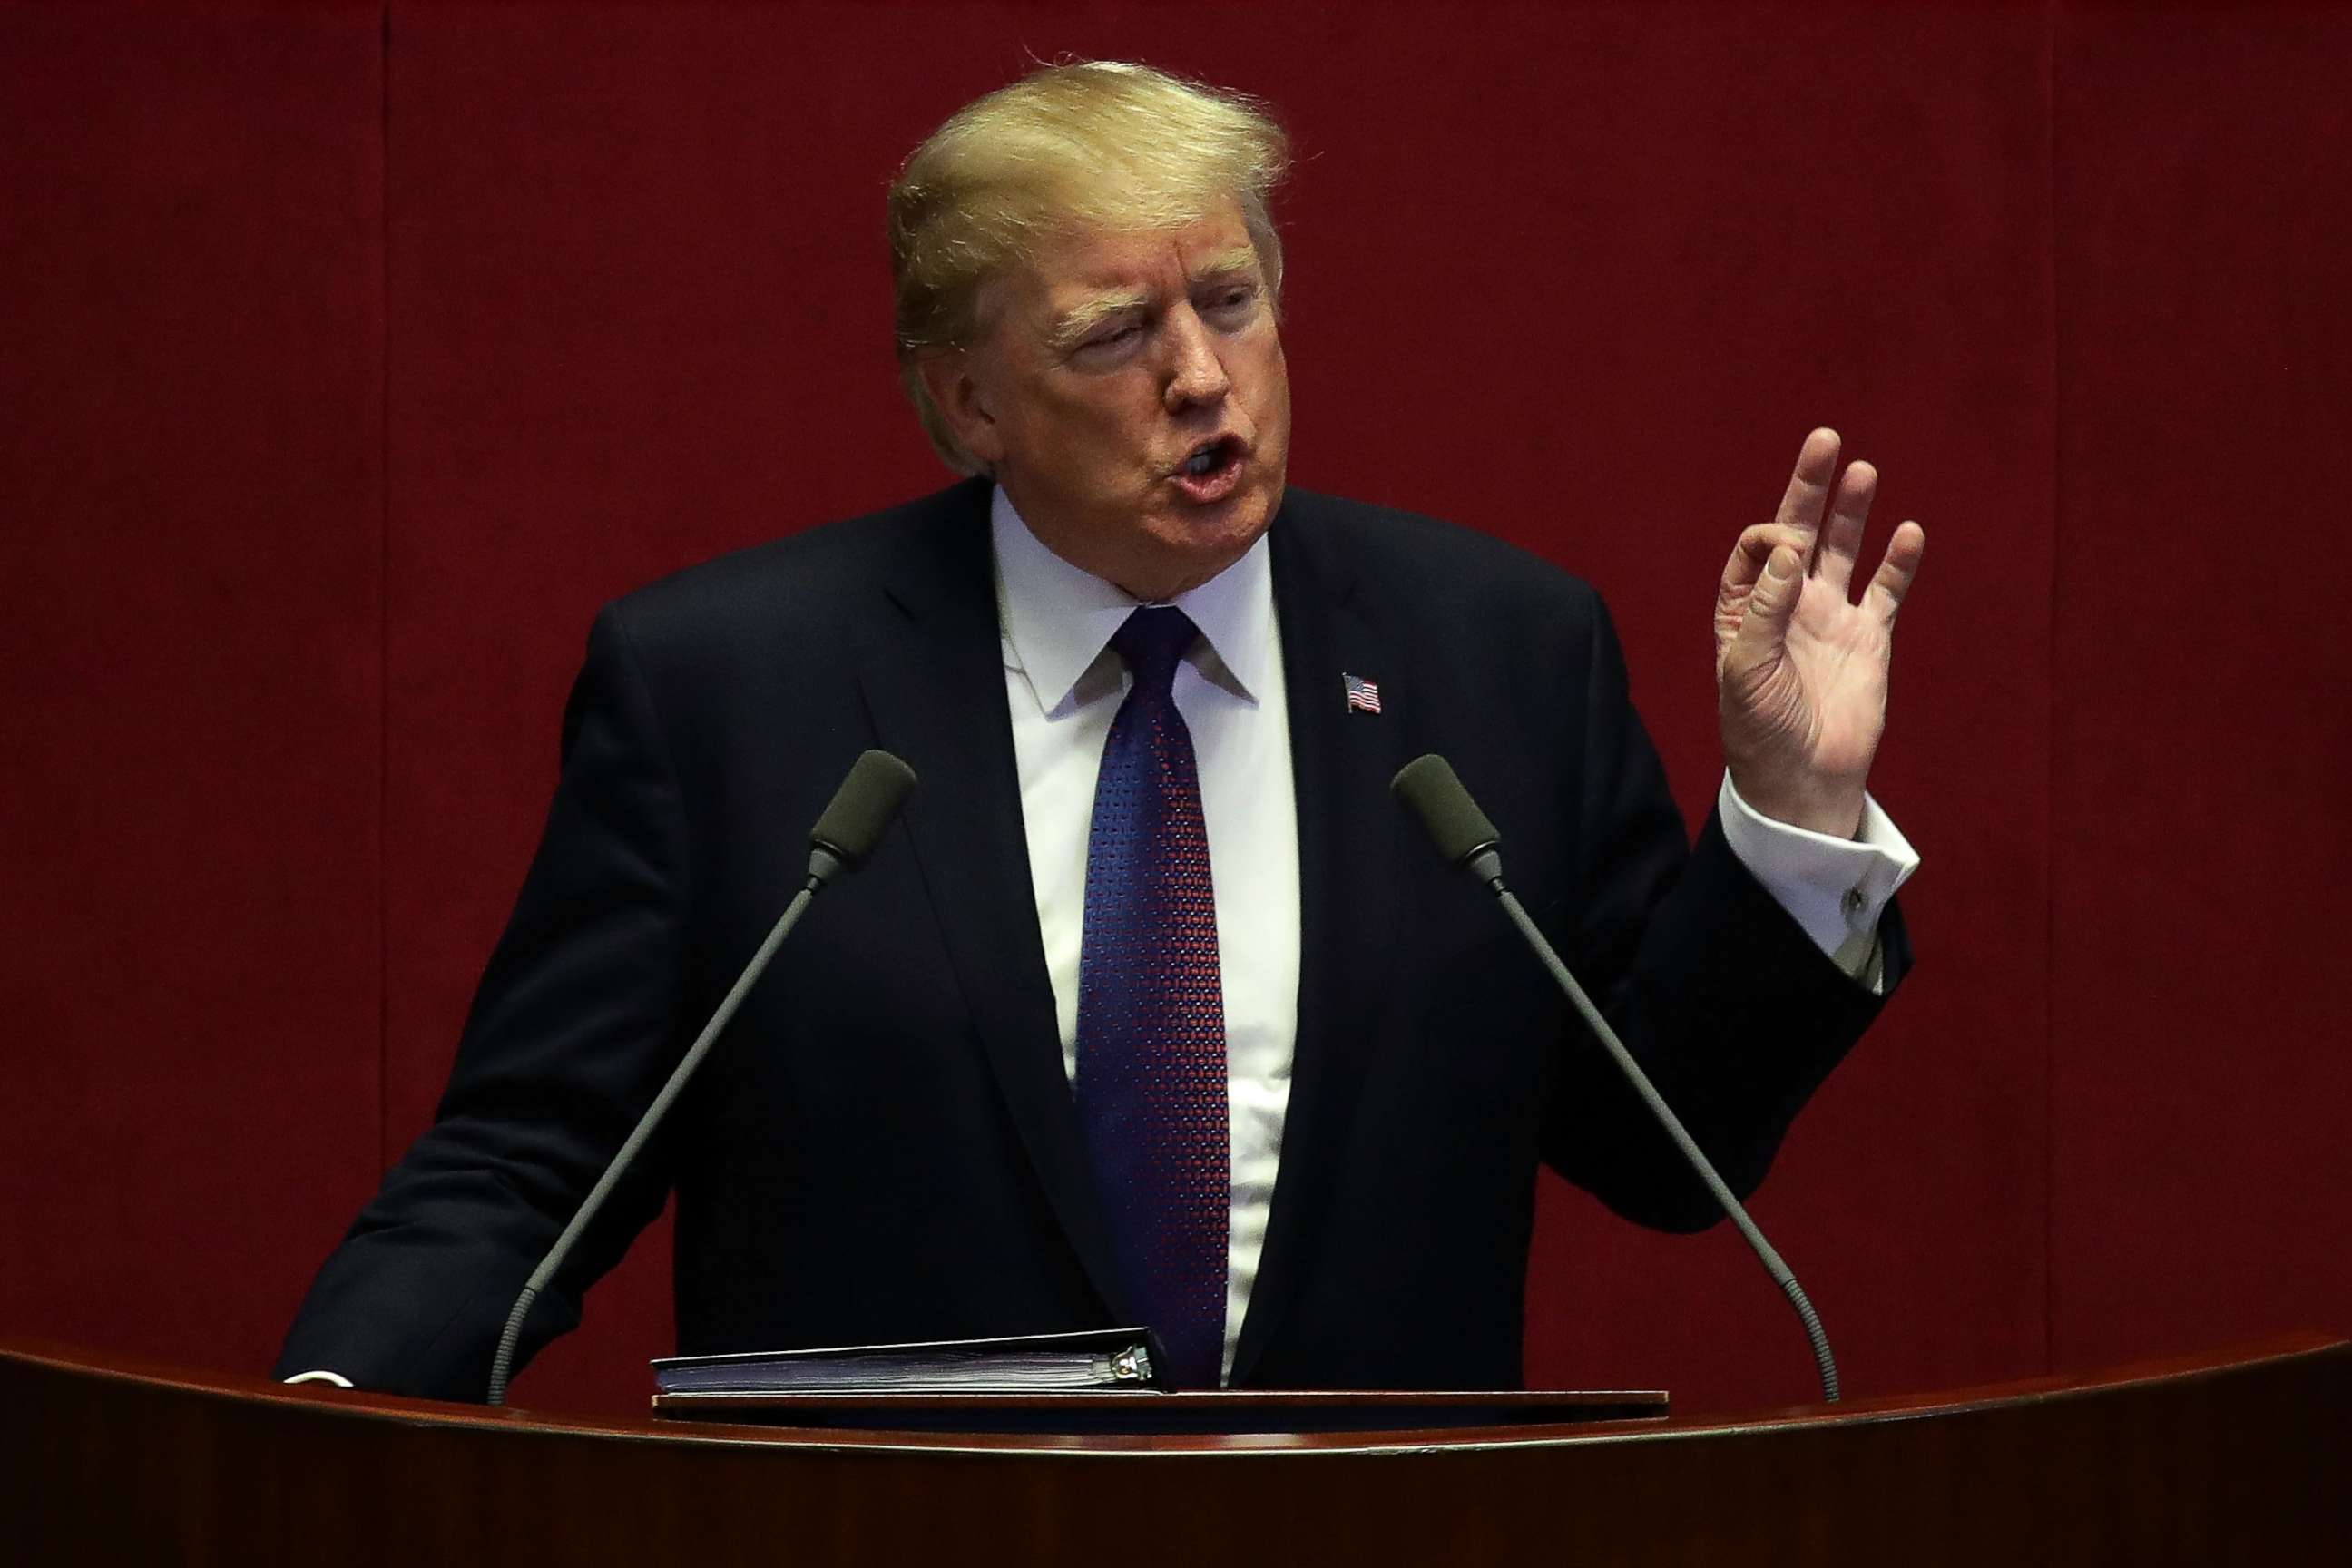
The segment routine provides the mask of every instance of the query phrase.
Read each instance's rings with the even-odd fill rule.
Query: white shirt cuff
[[[355,1386],[348,1379],[338,1373],[325,1370],[310,1370],[282,1379],[285,1384],[296,1384],[309,1383],[324,1383],[346,1389],[352,1389]]]
[[[1874,801],[1866,795],[1858,837],[1850,841],[1780,822],[1759,814],[1737,792],[1727,770],[1719,794],[1719,814],[1727,843],[1747,868],[1824,953],[1852,977],[1879,988],[1877,927],[1885,905],[1919,866],[1920,856]]]

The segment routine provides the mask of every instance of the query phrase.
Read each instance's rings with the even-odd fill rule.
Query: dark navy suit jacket
[[[373,1389],[478,1399],[500,1324],[520,1287],[802,879],[808,826],[862,748],[898,752],[923,784],[867,867],[822,897],[526,1329],[524,1355],[577,1321],[579,1298],[675,1191],[677,1346],[685,1353],[1080,1329],[1124,1321],[1063,1063],[1031,889],[999,645],[985,483],[973,480],[910,504],[713,561],[622,598],[600,614],[564,721],[562,769],[541,845],[480,986],[435,1125],[411,1148],[318,1276],[281,1355],[280,1373],[327,1366]],[[1289,694],[1303,892],[1302,966],[1293,1084],[1268,1233],[1234,1371],[1237,1385],[1382,1388],[1515,1386],[1520,1375],[1522,1295],[1538,1165],[1545,1161],[1627,1218],[1672,1230],[1710,1224],[1714,1210],[1483,891],[1441,864],[1387,789],[1402,762],[1443,752],[1506,834],[1506,873],[1733,1185],[1753,1189],[1800,1107],[1880,1005],[1831,964],[1729,852],[1712,819],[1693,849],[1632,707],[1614,632],[1591,588],[1518,550],[1430,520],[1292,490],[1271,530],[1272,571]],[[1381,714],[1349,710],[1342,672],[1379,683]],[[1899,914],[1881,926],[1890,979],[1907,963]]]

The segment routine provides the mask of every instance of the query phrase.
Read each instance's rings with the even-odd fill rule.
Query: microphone
[[[1428,753],[1406,764],[1392,779],[1391,790],[1422,824],[1443,857],[1488,887],[1628,1081],[1729,1217],[1796,1311],[1811,1345],[1826,1404],[1840,1401],[1839,1377],[1825,1331],[1801,1285],[1645,1075],[1501,877],[1500,837],[1444,758]]]
[[[522,1325],[529,1312],[761,974],[816,894],[838,876],[858,868],[870,854],[916,784],[916,775],[904,761],[882,750],[866,750],[856,760],[814,826],[806,879],[543,1259],[531,1273],[506,1320],[490,1370],[487,1404],[502,1405]]]
[[[821,885],[843,871],[857,869],[871,852],[916,785],[916,775],[904,762],[890,752],[869,749],[861,754],[811,830],[810,878]]]

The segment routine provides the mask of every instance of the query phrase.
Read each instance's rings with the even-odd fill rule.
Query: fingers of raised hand
[[[1718,590],[1714,626],[1718,662],[1729,653],[1733,643],[1751,619],[1768,563],[1777,551],[1787,551],[1787,560],[1796,563],[1792,572],[1800,576],[1811,540],[1802,531],[1778,523],[1754,525],[1740,533],[1727,561]]]
[[[1820,529],[1836,473],[1842,442],[1835,430],[1822,426],[1811,432],[1805,439],[1775,520],[1778,523],[1801,530],[1808,538],[1804,552],[1810,562],[1811,535]]]
[[[1858,460],[1848,467],[1838,484],[1825,530],[1822,535],[1814,573],[1842,599],[1847,597],[1868,514],[1875,492],[1877,475],[1873,465]]]
[[[1753,525],[1739,534],[1724,571],[1723,586],[1726,591],[1753,588],[1773,550],[1784,545],[1797,551],[1801,561],[1808,556],[1813,540],[1806,531],[1780,522]]]
[[[1766,668],[1778,661],[1802,585],[1804,568],[1801,552],[1790,541],[1769,542],[1763,552],[1761,570],[1742,605],[1735,630],[1718,617],[1718,676],[1733,668]]]
[[[1904,598],[1912,584],[1924,554],[1925,531],[1916,521],[1906,521],[1892,533],[1884,558],[1864,595],[1864,607],[1879,616],[1891,626]]]

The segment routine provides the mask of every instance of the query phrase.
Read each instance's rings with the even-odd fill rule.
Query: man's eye
[[[1141,331],[1137,323],[1129,322],[1100,332],[1087,339],[1081,346],[1087,349],[1097,349],[1116,346],[1131,339]]]
[[[1242,284],[1217,292],[1207,302],[1206,310],[1229,318],[1244,312],[1256,300],[1256,289]]]

